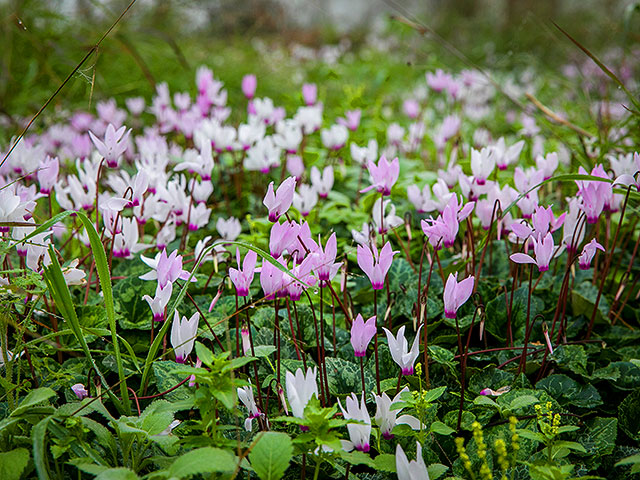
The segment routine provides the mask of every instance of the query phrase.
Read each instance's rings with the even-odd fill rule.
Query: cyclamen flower
[[[73,392],[78,398],[78,400],[82,400],[90,395],[89,394],[89,393],[85,387],[82,383],[77,383],[72,386],[71,389]]]
[[[336,258],[337,250],[337,240],[335,232],[334,232],[327,241],[324,248],[319,244],[317,249],[313,253],[316,264],[314,270],[316,273],[320,282],[328,283],[335,277],[342,263],[334,263]]]
[[[364,193],[374,188],[383,195],[387,196],[391,194],[391,189],[398,179],[400,167],[398,158],[396,157],[390,163],[383,154],[382,154],[377,165],[371,161],[368,162],[367,166],[371,179],[372,185],[362,190],[361,193]]]
[[[270,253],[274,258],[278,258],[283,254],[285,250],[289,250],[291,245],[296,239],[300,231],[300,225],[292,221],[291,222],[287,221],[280,223],[276,221],[272,226],[270,233],[269,247]]]
[[[243,297],[248,295],[250,285],[254,277],[255,267],[257,259],[257,253],[250,249],[245,256],[241,269],[240,264],[240,256],[239,249],[236,247],[236,256],[238,269],[231,267],[228,272],[231,280],[236,288],[237,295]]]
[[[286,291],[282,288],[284,283],[284,273],[279,268],[268,261],[264,260],[260,272],[260,283],[264,293],[266,300],[273,300],[277,294],[280,297],[286,296]],[[281,265],[286,267],[285,259],[281,257],[277,259]]]
[[[525,144],[524,140],[521,140],[506,148],[504,137],[500,137],[496,143],[489,147],[495,152],[496,160],[496,164],[499,170],[506,170],[509,165],[516,162]]]
[[[146,265],[152,268],[152,270],[139,278],[143,280],[158,280],[158,283],[162,289],[169,283],[174,283],[177,279],[188,280],[190,275],[188,271],[182,269],[182,256],[178,255],[175,249],[168,257],[164,248],[162,252],[158,253],[154,259],[148,258],[141,255],[140,258]],[[194,276],[191,281],[196,281]]]
[[[127,131],[125,125],[116,130],[113,124],[109,124],[106,129],[104,141],[98,138],[93,132],[89,131],[90,137],[101,156],[105,159],[106,163],[109,168],[118,168],[121,157],[127,148],[127,141],[131,130]]]
[[[373,206],[371,215],[375,231],[381,234],[384,234],[390,230],[402,225],[404,222],[403,218],[396,215],[396,208],[394,204],[392,204],[390,199],[383,200],[382,198],[377,198]]]
[[[420,421],[416,418],[410,415],[401,415],[399,418],[398,415],[402,409],[397,407],[392,408],[392,405],[398,403],[402,394],[409,391],[409,388],[405,386],[392,400],[384,391],[381,395],[375,395],[376,407],[376,413],[374,418],[375,422],[380,428],[381,434],[387,440],[393,438],[392,429],[398,424],[408,424],[412,429],[416,430],[420,429]]]
[[[351,344],[354,350],[355,357],[364,357],[366,354],[367,347],[377,332],[376,323],[376,316],[372,316],[365,322],[361,314],[358,314],[352,325],[351,332]]]
[[[471,151],[471,170],[478,185],[484,185],[487,179],[494,169],[496,162],[496,158],[495,151],[489,148],[484,148],[480,151],[473,149]]]
[[[343,413],[345,420],[357,420],[365,424],[347,424],[347,428],[350,437],[349,441],[342,440],[343,450],[348,451],[355,449],[366,453],[371,449],[369,444],[371,429],[371,421],[370,416],[367,410],[364,398],[364,392],[362,392],[360,405],[354,392],[346,400],[346,410],[338,399],[339,406]]]
[[[58,179],[59,167],[59,161],[57,157],[53,158],[47,156],[41,165],[37,172],[37,177],[40,188],[40,193],[47,195],[50,194]]]
[[[540,234],[537,238],[532,238],[531,240],[534,246],[535,259],[528,255],[523,253],[516,253],[511,255],[510,259],[516,263],[521,263],[519,264],[528,263],[538,265],[539,272],[543,272],[548,270],[550,261],[553,255],[555,244],[551,233],[547,233],[543,238]]]
[[[289,177],[282,182],[274,194],[273,181],[269,184],[267,192],[264,198],[263,203],[269,211],[269,221],[276,222],[280,216],[287,212],[291,205],[293,200],[293,195],[296,183],[295,177]]]
[[[257,85],[257,80],[255,74],[246,74],[242,79],[241,88],[243,93],[247,99],[251,99],[254,97]]]
[[[310,211],[314,208],[318,201],[318,194],[316,190],[312,186],[305,184],[301,184],[299,187],[298,192],[294,192],[293,202],[293,206],[305,217],[309,215]]]
[[[156,290],[155,297],[151,298],[148,294],[142,297],[149,305],[153,314],[153,322],[160,322],[165,320],[165,309],[172,295],[172,283],[168,283],[163,289],[158,285]]]
[[[219,217],[216,223],[216,229],[220,235],[223,240],[231,241],[235,241],[242,231],[242,227],[240,222],[237,218],[233,217],[226,219]]]
[[[398,480],[429,480],[429,477],[426,465],[422,456],[422,447],[420,443],[416,441],[416,460],[409,461],[400,444],[397,445],[396,450],[396,468]]]
[[[302,89],[302,93],[304,101],[307,106],[311,106],[315,104],[317,100],[317,84],[303,84]]]
[[[314,396],[318,397],[318,390],[316,381],[317,375],[317,369],[315,366],[313,370],[309,367],[305,375],[302,369],[297,369],[295,375],[288,371],[286,373],[286,391],[287,397],[293,416],[300,418],[304,418],[304,410],[310,399]]]
[[[333,186],[334,182],[334,171],[332,166],[326,166],[323,170],[321,174],[319,169],[315,166],[312,166],[310,175],[311,183],[314,189],[321,198],[326,198],[331,190]]]
[[[258,418],[263,415],[259,409],[255,401],[252,386],[246,386],[237,388],[237,393],[240,400],[247,409],[249,411],[249,415],[246,419],[244,425],[246,431],[250,432],[252,429],[252,423],[253,419]]]
[[[321,132],[321,139],[322,143],[327,149],[334,150],[339,150],[346,145],[348,137],[348,131],[346,127],[340,124],[336,124],[327,129],[323,129]]]
[[[596,253],[598,249],[604,252],[605,250],[603,246],[597,242],[595,238],[584,247],[582,252],[579,258],[579,268],[582,270],[587,270],[590,268],[591,262]]]
[[[403,375],[412,375],[414,372],[414,364],[419,354],[420,331],[421,331],[422,326],[421,324],[416,333],[414,341],[410,350],[409,350],[407,341],[404,335],[405,330],[405,326],[400,327],[395,338],[390,330],[383,328],[387,337],[389,349],[393,359],[400,367]]]
[[[189,319],[184,315],[181,320],[177,309],[174,314],[170,338],[171,344],[174,350],[177,363],[183,363],[192,350],[195,342],[195,338],[197,334],[199,320],[200,316],[199,312],[194,313]]]
[[[358,245],[357,250],[357,258],[358,264],[370,280],[374,290],[379,290],[383,288],[385,278],[393,260],[393,256],[398,252],[392,250],[390,242],[386,242],[379,254],[375,245],[368,246]]]
[[[345,118],[340,117],[336,120],[338,124],[342,125],[346,127],[352,131],[356,131],[360,123],[361,115],[361,110],[357,109],[358,110],[346,111],[345,114]]]
[[[444,290],[444,303],[445,317],[451,319],[455,319],[457,314],[457,310],[467,301],[473,292],[474,284],[474,276],[470,276],[459,282],[457,280],[457,272],[454,274],[450,274],[447,280]]]

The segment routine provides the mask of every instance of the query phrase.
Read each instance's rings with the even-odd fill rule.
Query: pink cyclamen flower
[[[283,181],[274,193],[273,182],[269,184],[263,203],[269,209],[269,221],[276,222],[280,216],[287,212],[291,205],[293,200],[293,196],[295,189],[296,182],[295,177],[289,177]]]
[[[158,285],[156,291],[154,299],[148,295],[144,295],[142,298],[148,303],[152,311],[154,322],[161,322],[165,320],[165,309],[172,295],[172,283],[167,283],[163,289],[160,285]]]
[[[251,99],[254,97],[257,85],[257,80],[255,74],[246,74],[242,79],[242,84],[241,88],[243,93],[247,99]]]
[[[403,102],[403,112],[411,119],[416,119],[420,112],[420,105],[418,101],[413,99],[408,99]]]
[[[276,266],[264,259],[263,262],[260,273],[260,283],[264,293],[266,300],[273,300],[277,294],[279,297],[286,296],[286,289],[283,288],[285,282],[284,273]],[[279,257],[278,261],[281,265],[286,267],[286,263],[283,257]]]
[[[547,233],[545,237],[538,235],[537,239],[532,237],[531,240],[534,246],[535,259],[528,255],[523,253],[516,253],[511,255],[510,259],[516,263],[522,264],[527,263],[538,265],[539,272],[543,272],[548,270],[550,261],[553,255],[555,244],[551,233]]]
[[[184,280],[188,280],[190,275],[188,271],[182,269],[182,256],[178,255],[175,249],[168,257],[165,249],[158,253],[154,259],[148,258],[141,255],[140,259],[153,270],[138,278],[145,280],[156,280],[162,289],[169,283],[173,283],[178,279]],[[192,277],[191,281],[195,282],[196,278]]]
[[[270,238],[269,245],[270,253],[274,258],[278,258],[283,254],[285,250],[289,250],[291,245],[296,239],[300,232],[300,225],[292,221],[286,221],[280,224],[277,220],[272,226],[270,233]]]
[[[394,256],[398,251],[392,251],[390,242],[386,242],[379,253],[375,245],[368,246],[358,245],[357,250],[357,258],[358,264],[370,280],[374,290],[379,290],[383,288],[385,278],[390,267]]]
[[[89,396],[89,393],[85,387],[82,383],[77,383],[71,387],[72,390],[79,400],[83,400],[85,398]]]
[[[232,282],[236,288],[237,295],[243,297],[248,295],[250,285],[254,277],[255,267],[257,259],[257,253],[250,249],[245,256],[242,267],[240,265],[240,254],[238,249],[236,249],[236,256],[238,269],[231,267],[228,272]]]
[[[351,332],[351,344],[354,350],[355,357],[364,357],[369,344],[377,332],[376,323],[376,316],[372,316],[365,322],[361,314],[358,314],[352,325]]]
[[[596,253],[598,249],[604,252],[605,250],[603,246],[597,242],[595,238],[584,247],[582,252],[579,258],[579,268],[582,270],[589,270],[591,262]]]
[[[391,331],[383,327],[384,330],[387,337],[389,349],[393,359],[401,368],[402,375],[412,375],[414,372],[414,365],[419,353],[420,333],[422,326],[421,324],[416,333],[416,335],[410,351],[404,334],[405,330],[405,326],[400,327],[395,338]]]
[[[335,260],[337,253],[337,238],[335,232],[334,232],[327,241],[323,250],[321,243],[319,242],[318,247],[313,253],[315,260],[315,266],[314,270],[317,275],[319,280],[325,284],[331,281],[337,273],[341,265],[340,263],[336,263]]]
[[[310,106],[315,104],[317,100],[317,84],[303,84],[302,89],[302,93],[304,101],[307,106]]]
[[[361,194],[375,188],[379,192],[386,196],[391,195],[391,189],[398,179],[400,167],[398,158],[396,157],[390,163],[383,154],[382,154],[377,165],[371,161],[368,162],[367,166],[371,179],[372,185],[362,190],[361,189]]]
[[[103,141],[90,131],[89,134],[96,148],[105,160],[108,167],[113,168],[117,168],[119,165],[120,159],[127,148],[127,141],[131,130],[127,131],[125,125],[116,130],[113,124],[109,124],[106,129],[105,136]]]
[[[473,291],[475,279],[474,276],[470,276],[459,282],[457,280],[457,272],[454,274],[449,274],[444,290],[444,294],[443,298],[444,302],[445,317],[451,319],[456,319],[457,311],[469,298]]]
[[[47,156],[40,166],[37,172],[37,177],[40,188],[40,193],[47,195],[50,194],[58,179],[59,169],[59,161],[57,157],[54,158]]]
[[[357,109],[352,111],[345,111],[345,118],[340,117],[336,120],[338,124],[342,125],[346,127],[352,131],[356,131],[360,123],[361,117],[361,110]]]

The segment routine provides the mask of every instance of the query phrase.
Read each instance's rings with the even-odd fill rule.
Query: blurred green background
[[[228,85],[230,105],[240,98],[240,77],[249,72],[258,74],[260,96],[271,96],[277,103],[297,89],[303,80],[323,79],[322,91],[345,95],[345,83],[362,86],[372,95],[380,94],[378,87],[396,88],[412,84],[427,70],[440,66],[457,69],[466,65],[443,44],[448,41],[474,63],[489,68],[523,70],[530,67],[551,69],[561,79],[563,65],[572,60],[584,61],[586,57],[553,26],[552,19],[597,54],[605,55],[612,47],[623,48],[623,55],[632,55],[638,39],[639,10],[635,1],[471,0],[449,1],[353,0],[138,0],[98,49],[68,83],[35,127],[55,121],[56,113],[71,109],[91,110],[100,99],[141,95],[149,99],[157,82],[168,81],[172,91],[193,90],[195,69],[205,63]],[[126,0],[0,0],[0,144],[4,144],[41,106],[130,2]],[[384,53],[365,65],[353,61],[353,51],[358,55],[372,45]],[[416,20],[438,34],[423,36],[396,18]],[[322,55],[323,61],[304,61],[310,53]]]

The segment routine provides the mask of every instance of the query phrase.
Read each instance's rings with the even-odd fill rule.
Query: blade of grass
[[[575,39],[559,25],[552,21],[553,25],[581,50],[594,61],[599,68],[622,89],[637,109],[640,109],[640,104],[638,101],[626,87],[622,81],[594,54],[583,45]]]
[[[100,283],[106,310],[107,318],[111,332],[115,358],[116,359],[121,395],[124,409],[130,416],[130,402],[119,344],[118,336],[116,330],[115,312],[110,273],[107,258],[104,247],[94,226],[90,219],[82,212],[77,212],[77,216],[83,224],[87,232],[89,238]]]

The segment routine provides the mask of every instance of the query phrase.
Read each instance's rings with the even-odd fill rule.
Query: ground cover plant
[[[431,65],[389,82],[378,57],[399,40],[397,32],[353,49],[343,44],[310,49],[252,45],[266,63],[284,62],[295,72],[297,86],[273,98],[261,93],[261,73],[248,68],[228,81],[224,68],[199,67],[183,89],[161,81],[147,95],[95,100],[95,109],[52,112],[45,125],[3,143],[0,170],[0,478],[256,478],[505,479],[633,478],[640,470],[639,196],[637,63],[617,49],[601,59],[559,29],[566,42],[585,54],[564,67],[561,81],[533,69],[516,71]],[[421,25],[404,18],[400,33],[421,40]]]

